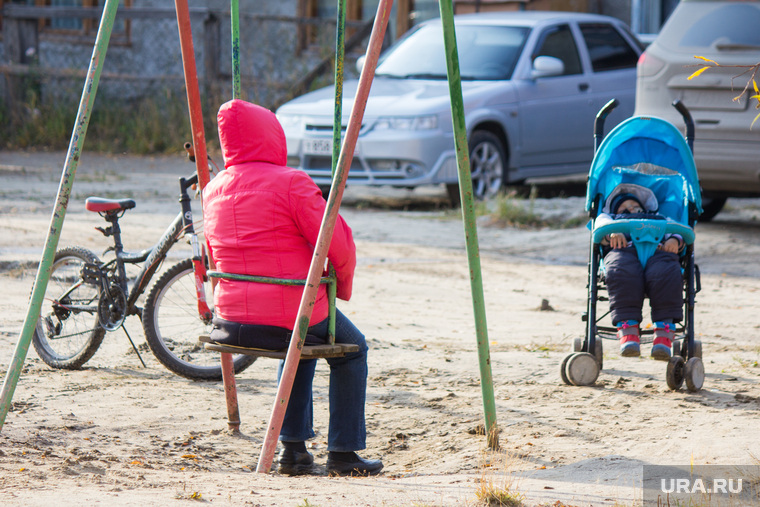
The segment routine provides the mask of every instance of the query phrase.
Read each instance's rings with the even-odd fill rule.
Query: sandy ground
[[[621,358],[614,342],[605,341],[604,369],[593,387],[569,387],[560,380],[559,367],[575,337],[583,337],[588,233],[585,228],[533,230],[478,227],[500,450],[490,451],[481,432],[484,414],[463,224],[445,205],[441,188],[422,192],[347,189],[343,214],[355,232],[359,259],[353,300],[339,305],[366,334],[370,345],[367,415],[369,448],[361,454],[385,461],[384,474],[373,478],[326,477],[327,366],[320,363],[315,384],[315,424],[318,435],[310,444],[317,462],[316,476],[294,477],[254,473],[275,393],[275,360],[260,359],[237,377],[242,423],[240,435],[227,432],[222,383],[193,382],[170,373],[151,356],[135,316],[126,324],[148,366],[143,368],[122,332],[111,333],[82,371],[51,370],[30,348],[0,439],[0,505],[236,505],[344,506],[478,505],[477,490],[490,486],[513,491],[527,505],[637,505],[641,500],[642,465],[760,465],[760,350],[756,317],[760,311],[760,200],[734,200],[714,222],[697,226],[697,258],[702,273],[696,313],[696,333],[703,344],[706,381],[701,392],[670,391],[665,382],[665,364],[648,358]],[[5,377],[23,326],[34,271],[23,267],[41,258],[64,155],[0,152],[0,285],[0,369]],[[85,196],[134,197],[139,205],[122,220],[126,247],[137,250],[156,240],[176,212],[176,178],[194,169],[179,158],[106,157],[83,155],[59,246],[79,243],[101,253],[107,241],[94,230],[101,218],[82,209]],[[583,215],[583,198],[539,199],[535,207],[548,214]]]

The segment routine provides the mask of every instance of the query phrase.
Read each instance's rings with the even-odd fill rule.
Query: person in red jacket
[[[282,128],[273,112],[257,105],[236,99],[222,105],[217,116],[220,142],[226,169],[216,176],[203,190],[204,232],[216,269],[223,272],[291,279],[305,279],[308,273],[326,205],[319,188],[304,172],[286,166],[286,139]],[[335,335],[336,343],[359,344],[359,351],[339,358],[330,358],[329,420],[327,472],[334,475],[372,475],[383,468],[382,461],[362,459],[354,452],[366,448],[365,406],[367,374],[367,346],[364,335],[338,310]],[[294,324],[303,291],[303,287],[225,280],[220,280],[214,291],[215,318],[211,339],[219,343],[243,347],[286,349]],[[312,384],[317,360],[300,360],[279,438],[283,447],[279,456],[278,471],[287,474],[307,473],[313,469],[313,456],[306,450],[305,441],[316,436],[313,430]],[[351,229],[339,215],[327,257],[337,273],[337,298],[350,300],[356,257]],[[326,341],[328,305],[325,285],[321,285],[312,313],[308,333],[310,340]]]

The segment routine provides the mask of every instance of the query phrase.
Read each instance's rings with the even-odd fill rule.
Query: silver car
[[[476,198],[493,197],[506,183],[515,184],[550,177],[587,174],[593,154],[593,121],[596,113],[609,99],[616,98],[622,103],[607,120],[609,127],[633,114],[636,64],[642,48],[623,22],[611,17],[581,13],[528,11],[455,16],[455,22],[474,190]],[[457,172],[441,19],[434,19],[417,26],[383,54],[377,67],[348,179],[347,185],[389,185],[399,187],[445,184],[453,201],[458,202]],[[287,138],[289,165],[306,171],[322,188],[330,186],[334,95],[332,86],[303,95],[281,106],[277,112]],[[351,80],[344,83],[343,119],[345,128],[359,81]]]
[[[690,111],[695,123],[695,159],[703,192],[703,206],[705,211],[700,220],[709,220],[722,209],[727,197],[760,196],[760,122],[749,128],[758,112],[748,97],[755,94],[751,84],[748,92],[736,100],[752,76],[744,72],[746,68],[734,68],[760,63],[760,1],[700,1],[682,0],[670,17],[655,40],[646,50],[639,61],[635,114],[661,117],[683,128],[683,120],[671,105],[674,100],[680,99]],[[701,56],[718,62],[722,67],[713,68],[692,79],[688,79],[704,62],[694,56]]]

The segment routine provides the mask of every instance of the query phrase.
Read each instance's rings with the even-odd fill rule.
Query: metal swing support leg
[[[62,228],[75,176],[91,115],[100,78],[117,11],[119,0],[107,0],[104,6],[89,67],[68,149],[55,205],[45,245],[34,284],[28,310],[12,361],[8,369],[0,397],[0,431],[2,429],[28,350],[40,313],[44,296],[51,273],[52,264]]]
[[[467,250],[471,279],[471,286],[478,350],[486,434],[489,448],[495,450],[499,448],[499,443],[489,346],[478,241],[474,207],[469,151],[465,121],[460,71],[453,17],[453,9],[451,0],[440,0],[439,4],[442,23],[452,110],[452,117],[458,166],[458,176]]]

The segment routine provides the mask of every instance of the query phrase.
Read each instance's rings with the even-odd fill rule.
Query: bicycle
[[[198,336],[209,333],[213,312],[205,295],[212,292],[206,274],[207,260],[194,228],[188,189],[197,184],[198,178],[195,174],[188,178],[179,178],[181,210],[154,246],[140,252],[125,252],[118,219],[137,205],[133,199],[108,199],[89,196],[85,201],[86,209],[100,214],[111,225],[97,228],[105,237],[113,237],[113,244],[103,253],[113,252],[113,258],[104,263],[89,249],[79,246],[62,248],[55,254],[41,313],[33,338],[33,345],[41,359],[51,367],[61,369],[79,369],[95,354],[107,333],[122,328],[144,367],[144,361],[124,325],[126,317],[136,315],[140,317],[148,346],[158,361],[174,373],[193,380],[222,380],[219,354],[206,351],[198,342]],[[137,304],[172,247],[184,237],[192,247],[192,257],[180,261],[170,267],[157,279],[148,292],[142,308]],[[255,356],[234,355],[235,372],[241,372],[256,360]],[[125,265],[144,263],[139,273],[131,280],[127,277]],[[194,160],[191,147],[186,144],[190,161]]]

